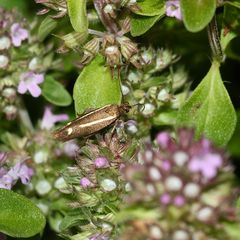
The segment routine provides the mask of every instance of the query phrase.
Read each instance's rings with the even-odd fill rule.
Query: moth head
[[[120,113],[126,113],[130,111],[131,107],[129,104],[130,103],[124,103],[120,105],[119,110],[120,108]]]
[[[67,141],[73,138],[74,138],[72,134],[73,132],[73,128],[69,127],[64,127],[62,128],[61,128],[53,132],[52,133],[53,138],[60,141]]]

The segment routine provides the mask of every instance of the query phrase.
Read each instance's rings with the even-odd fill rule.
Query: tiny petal
[[[43,82],[44,80],[44,74],[34,74],[33,77],[33,81],[37,84],[39,84]]]
[[[188,165],[188,169],[192,172],[196,172],[200,171],[202,166],[201,161],[202,160],[198,160],[200,159],[194,157],[190,162]]]
[[[104,157],[99,157],[97,158],[96,158],[95,162],[95,166],[98,168],[104,168],[109,166],[108,160]]]
[[[27,85],[24,81],[20,81],[19,85],[18,86],[18,90],[17,88],[18,93],[22,94],[26,93],[27,89]]]
[[[171,196],[168,194],[167,193],[163,194],[160,198],[160,202],[165,205],[169,204],[171,201]]]
[[[50,107],[46,107],[44,113],[42,120],[40,125],[41,129],[51,129],[54,125],[55,123],[60,121],[64,121],[68,120],[68,115],[66,114],[60,114],[54,115],[52,112]]]
[[[45,195],[51,191],[52,187],[50,183],[46,180],[42,180],[38,181],[35,187],[36,190],[39,195]]]
[[[184,230],[176,230],[173,234],[172,240],[189,240],[191,239],[188,232]]]
[[[183,184],[181,179],[179,177],[175,176],[170,176],[166,178],[165,182],[165,186],[168,191],[179,191],[182,187]]]
[[[188,183],[185,186],[183,191],[185,196],[189,198],[195,198],[200,194],[200,190],[201,190],[199,185],[195,183],[190,183],[192,182]]]
[[[9,61],[8,57],[4,55],[0,55],[0,70],[2,67],[2,69],[7,67],[8,63],[9,63]]]
[[[75,141],[74,140],[70,140],[72,141],[69,141],[65,143],[64,144],[64,152],[67,156],[72,157],[74,157],[79,149],[79,147]]]
[[[174,17],[180,20],[182,20],[182,17],[180,7],[180,1],[178,0],[168,0],[166,3],[166,15],[170,17]]]
[[[211,165],[215,167],[221,167],[223,162],[223,160],[220,154],[216,154],[208,153],[210,154],[206,154],[204,158],[208,160],[206,160],[209,164],[210,165]]]
[[[162,132],[158,134],[156,139],[158,144],[161,146],[159,147],[165,148],[167,147],[170,140],[171,139],[169,133],[167,132]]]
[[[104,179],[100,184],[103,189],[108,192],[113,191],[115,188],[116,190],[117,185],[116,185],[115,181],[114,181],[110,179]]]
[[[8,37],[4,36],[2,37],[0,37],[0,50],[8,49],[10,47],[11,43],[10,39]]]
[[[175,206],[178,206],[179,207],[184,205],[185,203],[185,198],[184,197],[179,195],[180,196],[176,196],[173,201]]]
[[[84,177],[80,180],[80,184],[83,188],[87,188],[92,186],[93,185],[89,179],[85,177]]]
[[[159,169],[155,167],[150,167],[149,170],[149,174],[150,178],[154,181],[157,181],[161,179],[161,174]]]
[[[32,82],[28,84],[28,90],[33,97],[39,97],[41,94],[41,89],[36,83]]]
[[[210,207],[206,207],[208,206],[201,208],[196,214],[197,219],[200,221],[204,222],[208,222],[212,220],[214,216],[214,212],[212,208]]]

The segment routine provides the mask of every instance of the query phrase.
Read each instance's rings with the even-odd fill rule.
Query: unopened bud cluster
[[[118,203],[122,201],[123,194],[127,192],[126,183],[121,176],[121,171],[127,162],[131,161],[136,151],[137,146],[135,142],[119,137],[117,133],[108,133],[103,136],[98,136],[97,141],[93,140],[88,141],[85,146],[82,147],[77,157],[77,167],[69,167],[63,174],[66,181],[73,190],[76,196],[76,201],[70,205],[74,208],[86,207],[92,214],[93,219],[95,218],[93,213],[97,211],[101,218],[96,223],[103,233],[115,231],[112,225],[112,221],[114,218],[114,213],[108,210],[107,210],[108,203],[113,207],[117,207]],[[93,236],[99,235],[95,233],[96,229],[90,222],[88,225],[88,230],[91,230]]]
[[[143,64],[142,60],[138,53],[139,51],[136,43],[133,42],[130,38],[116,34],[109,34],[105,33],[102,37],[96,37],[86,43],[83,47],[84,51],[83,52],[83,56],[80,62],[81,66],[87,64],[95,57],[98,52],[102,53],[106,58],[107,64],[112,68],[120,67],[124,65],[129,63],[133,64],[137,68],[141,68]]]
[[[132,105],[139,104],[138,118],[138,122],[146,122],[146,118],[150,118],[154,117],[154,124],[159,125],[171,125],[175,120],[174,114],[181,105],[187,96],[187,87],[186,83],[188,77],[186,72],[183,67],[177,64],[179,57],[167,49],[161,49],[155,50],[151,48],[141,50],[141,58],[145,63],[143,69],[130,69],[126,78],[122,83],[122,92],[126,101],[130,102]]]
[[[134,164],[127,166],[123,169],[124,176],[130,184],[132,190],[127,198],[127,202],[134,207],[139,207],[143,205],[149,206],[159,212],[159,216],[150,224],[151,220],[141,219],[138,224],[142,224],[147,229],[145,233],[147,237],[151,237],[153,233],[150,228],[153,224],[157,228],[154,232],[158,233],[158,237],[153,239],[182,239],[187,240],[194,239],[197,234],[210,237],[211,232],[218,231],[226,237],[227,235],[220,221],[234,220],[233,219],[237,220],[236,212],[232,212],[232,206],[226,204],[226,200],[232,192],[229,186],[221,186],[226,188],[226,192],[220,191],[211,191],[211,187],[216,187],[220,178],[228,176],[231,172],[231,167],[227,162],[225,153],[220,149],[215,148],[207,139],[202,138],[198,141],[194,141],[194,133],[192,130],[180,129],[177,134],[177,139],[173,140],[168,132],[163,132],[158,135],[156,139],[156,145],[147,144],[143,151],[139,152],[138,157],[138,164]],[[127,232],[131,232],[137,225],[137,220],[132,222],[132,230],[127,227]]]
[[[67,13],[67,5],[66,0],[35,0],[36,3],[42,4],[45,6],[36,14],[41,15],[43,15],[52,11],[55,13],[50,16],[53,18],[59,18],[64,17]]]

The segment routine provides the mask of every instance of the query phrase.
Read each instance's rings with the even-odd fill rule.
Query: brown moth
[[[117,120],[122,114],[127,112],[129,111],[131,107],[128,103],[125,103],[120,105],[114,104],[110,104],[92,111],[79,117],[68,123],[63,127],[57,130],[52,134],[54,138],[60,141],[66,141],[70,140],[74,138],[88,136],[99,131],[104,128],[108,126]]]

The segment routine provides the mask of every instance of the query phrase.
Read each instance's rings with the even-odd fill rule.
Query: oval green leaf
[[[147,32],[160,18],[164,16],[164,13],[161,14],[156,16],[152,16],[148,17],[149,16],[144,16],[134,15],[131,20],[131,35],[134,37],[139,36]]]
[[[0,189],[0,197],[1,201],[0,208],[0,232],[8,235],[12,237],[21,237],[25,238],[33,236],[39,233],[44,229],[46,221],[44,216],[40,209],[35,206],[35,204],[25,197],[9,190],[4,189]]]
[[[64,87],[63,85],[58,82],[51,76],[46,76],[46,77],[42,85],[42,94],[45,99],[51,103],[58,106],[67,106],[71,104],[72,102],[72,98],[71,96]]]
[[[138,7],[139,5],[140,10],[135,12],[136,14],[146,16],[155,16],[161,14],[164,8],[164,12],[165,10],[165,2],[162,0],[145,0],[137,2]]]
[[[181,10],[183,17],[183,21],[186,28],[188,30],[192,32],[197,32],[201,30],[207,26],[213,17],[216,9],[216,0],[196,0],[198,1],[192,0],[181,0],[180,2]]]
[[[88,30],[88,26],[87,9],[86,11],[87,5],[87,0],[67,0],[67,2],[68,12],[73,29],[77,32],[85,32]]]
[[[104,106],[108,104],[121,104],[121,98],[120,79],[116,78],[112,78],[112,76],[110,68],[105,66],[105,61],[103,56],[97,55],[93,61],[87,66],[83,70],[75,83],[74,88],[73,96],[75,103],[75,110],[77,114],[81,114],[86,110],[91,108],[92,109],[98,108]]]
[[[177,126],[184,126],[195,127],[196,131],[197,137],[199,137],[203,134],[218,145],[225,145],[230,139],[234,131],[236,124],[236,114],[228,94],[222,81],[219,70],[219,63],[214,61],[209,71],[205,77],[182,107],[179,112],[177,120]]]

